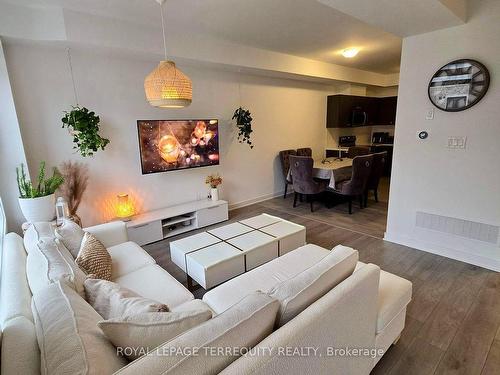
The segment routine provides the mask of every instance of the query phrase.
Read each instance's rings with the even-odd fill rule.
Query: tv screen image
[[[137,120],[142,172],[143,174],[147,174],[175,170],[215,165],[219,165],[219,147],[218,120]]]

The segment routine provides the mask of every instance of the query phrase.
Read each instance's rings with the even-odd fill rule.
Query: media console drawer
[[[228,220],[228,204],[224,202],[219,205],[211,207],[198,210],[196,214],[197,216],[197,223],[198,228],[207,226],[227,220]]]
[[[139,245],[143,245],[161,240],[163,239],[163,235],[162,224],[161,220],[156,220],[145,224],[141,224],[136,226],[128,226],[128,232],[129,240],[135,242]]]

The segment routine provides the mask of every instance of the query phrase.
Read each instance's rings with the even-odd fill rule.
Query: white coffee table
[[[229,224],[207,231],[207,232],[216,237],[220,239],[225,241],[227,240],[252,231],[254,229],[238,222]]]
[[[206,232],[202,232],[197,234],[196,234],[170,243],[170,248],[171,260],[185,272],[186,272],[186,255],[192,252],[217,243],[222,241],[220,239]]]
[[[192,282],[194,278],[204,289],[209,289],[238,275],[261,265],[273,259],[297,248],[305,245],[305,227],[268,214],[262,214],[254,217],[226,225],[179,240],[170,243],[172,261],[182,269],[187,275],[188,288],[192,290]]]
[[[188,279],[188,288],[192,288],[190,277],[197,282],[206,290],[245,272],[244,255],[240,250],[225,242],[220,242],[215,244],[187,254],[186,257],[186,264]]]
[[[240,223],[255,229],[260,229],[262,228],[278,222],[283,221],[281,218],[267,214],[262,214],[251,218],[239,221],[239,223]]]
[[[278,240],[275,238],[259,231],[254,231],[229,239],[227,242],[241,251],[245,257],[245,271],[248,271],[273,259],[278,257]]]
[[[278,239],[279,243],[279,257],[306,244],[306,230],[304,226],[287,221],[283,220],[282,221],[269,225],[260,229],[259,230],[274,237]]]

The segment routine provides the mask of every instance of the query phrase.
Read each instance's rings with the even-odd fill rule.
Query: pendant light
[[[184,73],[177,68],[174,62],[167,59],[165,27],[163,12],[163,4],[166,0],[156,0],[160,5],[164,46],[165,60],[161,61],[157,67],[145,78],[144,87],[147,100],[152,106],[164,108],[182,108],[190,105],[192,100],[192,82]]]

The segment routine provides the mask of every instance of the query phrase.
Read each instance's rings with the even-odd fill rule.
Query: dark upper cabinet
[[[327,121],[326,126],[329,128],[338,128],[362,126],[383,125],[389,125],[394,124],[395,120],[396,106],[396,101],[397,97],[379,98],[361,96],[339,95],[327,96]]]
[[[397,96],[393,97],[387,97],[379,98],[379,103],[380,103],[379,107],[378,124],[383,125],[394,125],[396,117],[397,100]]]

